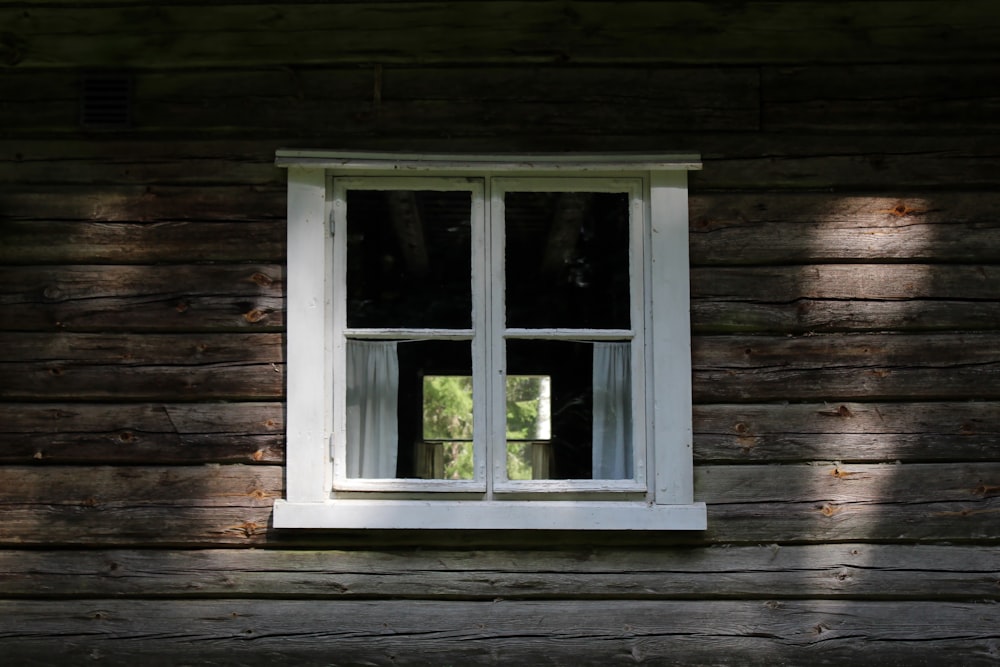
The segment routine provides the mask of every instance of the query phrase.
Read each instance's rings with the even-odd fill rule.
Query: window
[[[550,157],[428,156],[278,151],[278,164],[288,168],[287,498],[275,503],[275,527],[481,529],[704,529],[705,506],[693,501],[692,475],[686,170],[699,167],[692,157],[632,156]]]

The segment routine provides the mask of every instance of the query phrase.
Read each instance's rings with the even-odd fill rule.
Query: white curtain
[[[396,342],[348,340],[346,350],[346,417],[347,439],[347,475],[352,478],[396,478],[398,442],[398,423],[397,412],[399,367]]]
[[[632,477],[631,367],[630,360],[630,343],[626,342],[594,343],[593,360],[593,479],[627,479]]]

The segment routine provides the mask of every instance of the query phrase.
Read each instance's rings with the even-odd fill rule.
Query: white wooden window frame
[[[691,155],[458,156],[278,150],[276,163],[288,169],[286,498],[274,502],[274,527],[326,529],[705,530],[707,521],[705,504],[693,501],[687,170],[700,169],[699,157]],[[476,465],[492,465],[469,481],[348,479],[334,460],[343,460],[343,417],[336,407],[337,388],[343,383],[333,369],[343,367],[344,332],[342,285],[334,269],[343,262],[345,243],[334,243],[335,207],[343,203],[341,187],[407,178],[412,185],[473,191],[473,252],[502,252],[502,233],[499,224],[487,225],[501,238],[487,240],[477,236],[475,220],[502,214],[502,191],[549,189],[558,182],[589,191],[629,191],[631,215],[641,217],[642,225],[632,225],[632,294],[643,314],[627,334],[633,340],[633,371],[645,386],[633,405],[638,442],[634,480],[507,481],[499,453],[489,463],[479,450]],[[484,349],[481,336],[472,339],[474,365],[502,348],[507,338],[544,336],[598,340],[608,332],[503,329],[492,350]],[[489,393],[503,395],[503,377],[494,373],[478,373],[491,379]],[[502,299],[490,298],[491,319],[503,316]],[[485,325],[486,312],[474,313],[473,329]],[[379,331],[351,331],[352,337],[378,337]],[[478,444],[490,437],[476,421]],[[493,407],[492,428],[501,428],[497,416],[503,409]]]

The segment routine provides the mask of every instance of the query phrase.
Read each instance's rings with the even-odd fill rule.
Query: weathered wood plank
[[[563,536],[497,534],[441,533],[445,545],[545,545],[556,539],[568,547],[573,544],[635,545],[732,543],[898,541],[994,542],[1000,532],[1000,463],[963,464],[720,466],[696,467],[695,498],[709,503],[708,531],[684,534],[611,533],[601,538],[592,534]],[[0,527],[0,546],[115,545],[302,545],[399,544],[427,544],[428,532],[394,532],[384,535],[363,531],[333,537],[317,531],[269,531],[271,501],[282,494],[282,467],[229,465],[163,468],[18,466],[0,467],[0,507],[5,515]]]
[[[391,63],[558,63],[647,62],[718,63],[897,62],[904,53],[907,60],[953,62],[961,58],[984,60],[997,53],[995,37],[999,19],[988,0],[957,3],[938,0],[918,3],[883,2],[746,2],[722,6],[703,2],[590,2],[568,7],[562,2],[406,3],[387,2],[282,5],[250,4],[208,6],[12,7],[0,13],[7,37],[0,48],[0,61],[10,67],[148,67],[193,67],[296,63],[301,65]]]
[[[284,325],[284,268],[279,265],[185,265],[148,266],[81,266],[0,268],[0,329],[26,331],[194,331],[251,329],[269,331],[280,330]]]
[[[526,126],[558,126],[562,132],[593,132],[594,128],[613,126],[630,133],[658,133],[667,130],[756,130],[759,122],[758,73],[747,68],[642,68],[562,67],[486,67],[412,68],[382,67],[377,76],[372,68],[312,69],[244,69],[142,72],[134,78],[133,126],[143,133],[195,131],[201,134],[267,137],[318,133],[328,126],[349,126],[359,133],[436,133],[474,128],[494,134],[518,133]],[[0,125],[9,133],[79,133],[78,72],[13,71],[0,84]]]
[[[11,265],[60,264],[136,264],[163,262],[246,261],[285,261],[284,222],[186,222],[136,223],[65,221],[7,221],[0,222],[0,263]],[[235,195],[233,205],[237,206]]]
[[[1000,67],[995,63],[967,62],[960,67],[941,65],[861,65],[810,67],[764,68],[762,72],[762,90],[766,91],[762,104],[762,124],[767,131],[831,131],[882,130],[890,126],[894,131],[967,132],[974,128],[1000,130],[1000,96],[994,88],[983,83],[1000,78]]]
[[[892,399],[951,400],[963,398],[986,400],[1000,398],[1000,338],[993,334],[890,335],[883,334],[827,334],[797,337],[741,336],[697,336],[692,340],[695,403],[763,402],[768,401],[875,401]]]
[[[731,405],[694,405],[694,457],[697,462],[796,462],[821,460],[850,462],[879,461],[930,461],[997,460],[1000,449],[1000,403],[960,402],[956,403],[858,403]]]
[[[795,267],[697,268],[692,271],[692,315],[695,332],[762,332],[801,333],[813,331],[993,329],[1000,316],[1000,269],[990,266],[889,265],[808,265]],[[254,329],[271,330],[283,327],[283,287],[281,266],[232,266],[202,265],[144,266],[88,266],[0,268],[0,327],[12,330],[122,331],[189,331]]]
[[[694,265],[795,264],[828,261],[920,261],[981,263],[1000,261],[1000,194],[993,192],[900,191],[869,195],[846,193],[693,193],[690,198],[691,260]]]
[[[446,551],[419,549],[384,551],[193,550],[189,551],[0,551],[0,595],[4,598],[143,598],[178,597],[346,599],[350,598],[467,599],[800,599],[805,597],[895,600],[996,600],[999,596],[1000,550],[987,546],[962,546],[849,544],[776,546],[618,550],[610,548],[557,551]]]
[[[744,133],[700,133],[694,132],[629,135],[600,126],[587,135],[577,130],[562,132],[555,126],[524,126],[519,134],[498,134],[473,127],[464,132],[449,126],[436,135],[420,132],[362,134],[352,126],[328,126],[318,135],[304,134],[282,139],[226,141],[185,131],[179,140],[91,141],[0,140],[0,179],[35,187],[60,183],[70,184],[188,186],[199,184],[273,188],[285,183],[285,173],[273,165],[275,149],[331,145],[346,149],[471,152],[658,152],[690,151],[702,154],[705,168],[690,175],[691,189],[850,189],[860,191],[912,189],[995,189],[1000,168],[1000,140],[996,135],[954,136],[893,136],[891,132],[848,136]]]
[[[82,251],[95,262],[99,258],[88,246],[98,243],[110,261],[127,264],[123,248],[116,251],[109,247],[119,243],[132,246],[127,250],[136,254],[138,262],[159,260],[156,249],[142,246],[164,244],[172,248],[190,228],[178,223],[186,221],[204,222],[243,221],[254,224],[238,227],[257,251],[276,249],[277,229],[283,244],[286,191],[284,183],[276,183],[271,188],[241,185],[217,186],[203,184],[194,186],[172,185],[74,185],[61,183],[35,186],[23,185],[0,192],[0,201],[4,215],[0,228],[5,244],[14,244],[26,251],[32,240],[23,236],[29,232],[36,232],[38,244],[44,243],[48,234],[59,234],[60,228],[46,226],[62,224],[62,229],[85,247]],[[172,261],[247,259],[279,259],[284,253],[258,257],[241,250],[243,241],[221,224],[217,227],[199,226],[199,235],[207,239],[214,233],[220,237],[220,242],[213,245],[210,255],[198,256],[210,250],[185,248],[183,257],[167,256]],[[90,221],[102,224],[91,227],[72,228],[75,221]],[[106,224],[111,222],[128,223],[144,222],[169,224],[135,226]],[[17,261],[16,257],[3,254],[4,261]],[[74,261],[61,255],[59,261]]]
[[[967,399],[991,400],[1000,398],[1000,345],[992,334],[887,335],[869,334],[783,337],[700,336],[693,339],[694,395],[697,403],[759,402],[785,400],[874,401],[892,399],[946,400]],[[177,397],[254,400],[280,397],[284,370],[280,334],[64,334],[0,333],[0,366],[7,379],[0,389],[0,396],[10,400],[80,400],[113,399],[177,401]]]
[[[696,461],[745,463],[829,461],[856,462],[929,462],[996,460],[1000,445],[1000,404],[983,402],[941,403],[718,404],[694,405],[694,455]],[[0,462],[21,464],[41,460],[52,463],[139,464],[282,462],[284,449],[283,405],[279,403],[55,404],[0,403]]]
[[[991,266],[948,266],[921,264],[839,264],[768,267],[696,268],[691,273],[692,323],[696,332],[752,332],[797,333],[833,331],[916,331],[993,330],[1000,319],[1000,268]]]
[[[170,401],[204,399],[263,400],[279,398],[283,392],[284,361],[281,334],[58,334],[0,333],[0,369],[6,379],[0,387],[0,397],[9,400],[106,400],[161,400]]]
[[[189,664],[233,663],[269,665],[292,662],[305,665],[530,664],[561,665],[647,663],[711,664],[716,665],[835,664],[904,666],[958,663],[975,667],[995,664],[1000,645],[996,635],[1000,607],[990,603],[931,602],[765,601],[481,601],[362,601],[132,600],[24,601],[0,601],[0,648],[9,659],[24,665],[85,662],[96,658],[109,665],[132,665],[153,660]]]
[[[284,459],[284,409],[281,403],[144,404],[140,405],[88,404],[34,404],[0,403],[0,463],[22,463],[38,461],[60,464],[87,463],[155,465],[185,463],[281,463]]]
[[[921,261],[979,263],[1000,261],[1000,193],[968,192],[902,192],[877,196],[836,193],[691,193],[691,262],[696,265],[794,264],[830,261]],[[130,263],[284,259],[285,192],[282,183],[265,190],[240,186],[78,186],[62,185],[25,187],[0,193],[0,202],[5,218],[0,224],[0,261],[17,264],[46,263]],[[227,226],[227,220],[244,221]]]
[[[268,140],[241,142],[205,139],[194,142],[170,140],[107,141],[80,140],[51,143],[31,141],[0,141],[0,175],[8,182],[52,187],[57,184],[93,184],[102,188],[110,186],[152,186],[155,191],[164,191],[167,187],[199,185],[273,189],[285,183],[285,172],[274,165],[274,153],[284,142],[277,140]],[[184,133],[187,140],[193,136],[189,133]]]

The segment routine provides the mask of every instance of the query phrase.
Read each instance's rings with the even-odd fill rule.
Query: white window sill
[[[348,529],[533,530],[705,530],[707,526],[707,511],[704,503],[676,505],[659,505],[642,502],[592,501],[432,501],[404,500],[358,500],[353,499],[314,503],[275,501],[273,519],[275,528]]]

